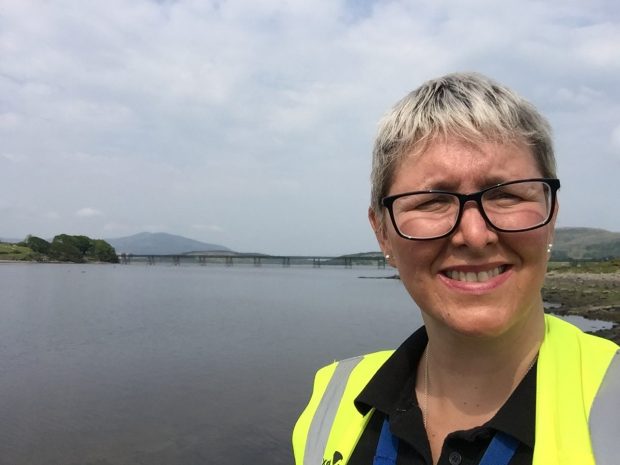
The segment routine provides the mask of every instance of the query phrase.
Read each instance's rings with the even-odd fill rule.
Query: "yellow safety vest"
[[[620,353],[618,345],[605,339],[586,334],[574,326],[556,317],[545,315],[546,333],[539,352],[537,371],[535,438],[533,465],[617,465],[620,461],[617,449],[620,438]],[[346,465],[374,410],[363,416],[355,407],[354,400],[393,351],[383,351],[334,363],[319,370],[315,378],[313,393],[308,405],[295,426],[293,434],[293,448],[296,465]]]

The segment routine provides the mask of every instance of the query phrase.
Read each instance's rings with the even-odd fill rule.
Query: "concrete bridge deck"
[[[372,256],[281,256],[245,254],[234,255],[228,254],[171,254],[167,255],[145,254],[121,254],[118,261],[123,264],[129,264],[133,262],[144,262],[150,265],[154,265],[158,263],[171,263],[177,266],[183,263],[205,265],[210,264],[224,264],[229,267],[238,264],[261,266],[265,264],[280,264],[285,267],[292,266],[311,266],[317,268],[323,266],[343,266],[350,269],[355,265],[371,265],[376,264],[378,268],[386,268],[386,259],[382,255]]]

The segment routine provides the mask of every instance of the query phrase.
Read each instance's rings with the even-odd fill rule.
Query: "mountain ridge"
[[[188,238],[183,236],[160,232],[155,233],[147,232],[141,232],[134,235],[116,238],[104,239],[115,248],[117,254],[156,255],[162,255],[185,254],[191,252],[232,252],[232,250],[222,245],[204,242]]]
[[[556,228],[554,243],[552,251],[551,259],[556,261],[571,260],[599,260],[620,257],[620,233],[597,228],[577,227],[564,227],[560,228]]]

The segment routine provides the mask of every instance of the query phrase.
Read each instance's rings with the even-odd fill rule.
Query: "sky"
[[[0,0],[0,238],[22,238],[29,234],[47,238],[63,233],[111,239],[146,231],[176,234],[246,252],[335,255],[379,250],[368,223],[370,155],[378,120],[397,100],[427,80],[454,71],[478,71],[504,83],[534,103],[552,124],[561,182],[559,226],[585,226],[620,231],[620,7],[616,1],[446,0],[397,1],[311,0],[169,0],[44,1]]]

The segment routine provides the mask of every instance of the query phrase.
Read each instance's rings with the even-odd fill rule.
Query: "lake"
[[[0,332],[0,465],[97,465],[292,464],[290,437],[294,421],[307,402],[316,369],[334,360],[396,346],[421,324],[420,314],[397,279],[368,279],[392,276],[396,271],[368,266],[349,269],[334,267],[315,268],[268,266],[116,265],[1,264],[0,283],[3,299]]]
[[[291,464],[290,436],[294,422],[307,401],[316,369],[332,360],[395,346],[422,323],[417,311],[398,280],[358,278],[391,276],[395,270],[370,267],[340,268],[191,266],[0,264],[0,283],[3,299],[0,332],[0,464],[74,465],[247,463],[258,464]]]

